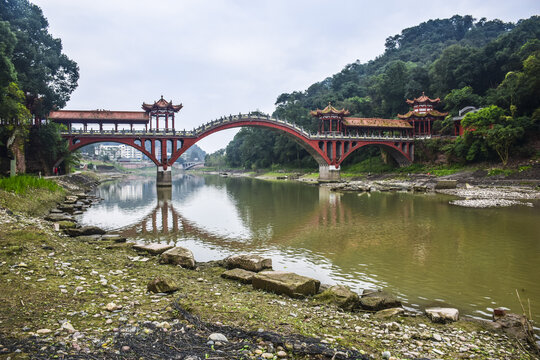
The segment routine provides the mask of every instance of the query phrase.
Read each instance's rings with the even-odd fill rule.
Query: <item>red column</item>
[[[336,148],[336,141],[332,141],[332,149],[333,149],[332,153],[333,159],[331,159],[332,163],[335,164],[336,162],[337,157]]]
[[[118,123],[115,123],[115,132],[118,132]]]
[[[167,168],[167,141],[165,140],[160,140],[161,142],[161,162],[163,165],[165,171]]]
[[[103,130],[103,126],[101,125],[103,125],[101,121],[99,124],[100,132],[104,131]]]
[[[168,129],[168,114],[165,114],[165,129]]]
[[[175,116],[176,115],[172,114],[172,127],[174,131],[175,128]]]

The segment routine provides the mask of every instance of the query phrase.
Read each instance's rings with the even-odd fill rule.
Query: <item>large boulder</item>
[[[459,319],[459,313],[458,309],[452,308],[445,308],[435,307],[433,308],[425,308],[425,312],[427,316],[432,322],[437,323],[443,323],[454,322]]]
[[[520,340],[526,340],[531,336],[534,338],[533,330],[525,316],[512,313],[504,313],[503,315],[497,316],[493,324],[495,329],[501,329],[507,334],[511,336]]]
[[[157,276],[147,284],[147,290],[154,293],[168,293],[176,291],[180,288],[179,287],[174,280],[164,276]]]
[[[276,293],[277,294],[285,294],[292,297],[302,297],[317,294],[320,285],[319,281],[314,279],[289,272],[277,271],[261,271],[253,276],[252,284],[255,289],[260,289]]]
[[[195,260],[192,252],[188,249],[181,247],[174,247],[162,253],[160,261],[163,263],[170,264],[179,265],[185,268],[194,269],[195,267]]]
[[[265,269],[272,269],[272,259],[262,257],[258,255],[243,254],[239,255],[233,255],[228,257],[224,260],[226,267],[230,269],[235,268],[239,268],[250,271],[257,272],[261,271]]]
[[[141,251],[145,251],[151,254],[156,255],[160,254],[174,247],[173,245],[162,244],[158,243],[153,243],[151,244],[137,244],[133,245],[133,249]]]
[[[65,229],[65,233],[72,237],[82,236],[87,235],[102,235],[106,233],[106,231],[98,227],[94,226],[86,226],[84,227],[68,229]]]
[[[238,268],[228,270],[221,274],[221,277],[238,281],[248,284],[252,283],[253,277],[256,273],[254,272]]]
[[[379,290],[371,290],[365,289],[362,294],[360,305],[363,309],[373,311],[377,311],[390,308],[401,307],[401,302],[393,295],[383,291]]]
[[[358,307],[359,303],[359,295],[352,291],[348,287],[341,285],[334,285],[329,288],[320,294],[316,296],[320,300],[334,303],[343,309],[350,311]]]

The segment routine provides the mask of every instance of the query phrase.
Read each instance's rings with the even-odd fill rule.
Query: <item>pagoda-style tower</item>
[[[433,122],[440,119],[441,120],[446,117],[448,113],[443,113],[434,109],[434,105],[439,104],[441,98],[432,99],[427,96],[423,92],[421,96],[412,100],[407,99],[406,102],[414,107],[412,108],[414,109],[403,115],[397,114],[398,118],[408,121],[413,127],[414,135],[431,135],[432,133]]]
[[[146,111],[149,115],[150,130],[154,129],[159,130],[160,128],[160,118],[164,118],[164,123],[165,127],[162,129],[169,129],[169,120],[173,121],[172,122],[172,127],[171,129],[175,130],[175,114],[184,106],[181,104],[177,105],[173,105],[172,100],[168,102],[164,99],[162,95],[160,100],[156,101],[152,104],[148,104],[143,102],[142,109]],[[153,121],[155,125],[153,128]]]
[[[321,110],[318,109],[313,111],[310,111],[310,115],[319,118],[319,128],[318,132],[321,134],[336,133],[344,133],[343,120],[344,117],[351,113],[347,110],[343,109],[339,110],[335,108],[329,103],[325,109]]]

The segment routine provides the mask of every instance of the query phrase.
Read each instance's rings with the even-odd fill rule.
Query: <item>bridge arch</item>
[[[340,165],[347,158],[352,154],[358,150],[367,146],[376,146],[386,151],[396,162],[399,166],[403,166],[410,165],[412,161],[413,145],[408,143],[396,142],[398,143],[383,142],[379,143],[367,142],[353,142],[350,147],[350,151],[346,152],[340,161]]]
[[[303,148],[316,160],[319,165],[326,165],[331,161],[327,155],[320,149],[315,146],[313,141],[309,138],[309,134],[300,128],[288,123],[273,119],[257,118],[248,117],[237,121],[223,122],[218,123],[200,131],[195,138],[184,140],[185,144],[181,149],[173,154],[170,159],[171,164],[175,162],[187,149],[199,141],[214,133],[232,128],[245,127],[262,127],[279,131],[293,140]]]

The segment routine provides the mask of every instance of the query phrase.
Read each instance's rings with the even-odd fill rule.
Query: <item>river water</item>
[[[244,178],[230,178],[179,174],[173,180],[172,189],[156,189],[155,177],[136,177],[101,185],[96,192],[105,200],[81,215],[80,222],[120,233],[140,242],[158,242],[175,244],[191,249],[197,261],[217,260],[236,253],[257,253],[273,258],[274,269],[291,271],[318,279],[323,283],[347,285],[357,291],[367,288],[383,288],[397,295],[408,308],[421,309],[429,305],[458,307],[462,315],[489,319],[493,308],[502,306],[518,313],[522,312],[515,292],[517,288],[526,308],[528,298],[536,324],[540,323],[540,205],[487,209],[463,208],[447,204],[451,197],[431,194],[419,195],[408,193],[334,193],[325,188],[293,182],[275,182]]]

